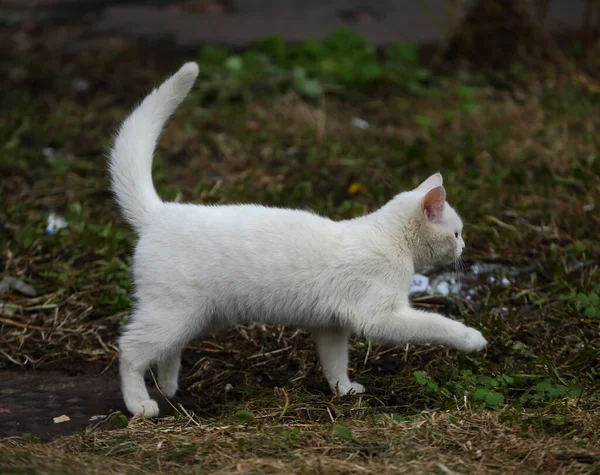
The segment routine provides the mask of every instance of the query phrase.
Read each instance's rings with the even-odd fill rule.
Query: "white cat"
[[[363,386],[349,379],[347,344],[350,333],[388,344],[421,343],[443,344],[467,352],[483,349],[488,344],[480,332],[439,314],[414,309],[409,306],[408,291],[415,270],[430,264],[450,263],[460,256],[464,247],[461,218],[445,201],[446,195],[439,172],[431,176],[414,190],[399,194],[380,209],[364,217],[336,222],[309,212],[252,205],[210,206],[161,202],[154,188],[151,173],[154,146],[166,121],[189,92],[199,71],[196,63],[188,63],[151,93],[123,123],[110,156],[110,172],[116,199],[140,237],[133,257],[136,307],[120,340],[120,370],[124,399],[129,412],[150,418],[159,415],[158,404],[150,398],[143,378],[152,363],[157,365],[159,387],[170,398],[177,390],[181,351],[189,341],[235,323],[254,321],[305,328],[313,332],[323,371],[331,388],[341,395],[364,392]]]

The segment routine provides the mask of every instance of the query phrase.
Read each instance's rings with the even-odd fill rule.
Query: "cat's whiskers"
[[[466,269],[466,267],[463,260],[462,261],[462,257],[459,257],[453,261],[453,272],[455,280],[460,281],[461,281],[464,276],[464,273]]]

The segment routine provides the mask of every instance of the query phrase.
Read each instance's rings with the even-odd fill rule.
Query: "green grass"
[[[102,473],[134,471],[249,473],[373,473],[527,472],[552,473],[589,473],[600,470],[599,332],[600,184],[600,95],[579,78],[546,68],[543,74],[528,70],[528,82],[514,80],[508,92],[489,87],[482,75],[458,79],[434,77],[422,71],[409,47],[394,51],[381,61],[362,47],[360,57],[343,57],[331,71],[335,41],[309,61],[310,45],[290,52],[274,41],[241,55],[214,51],[197,88],[164,132],[155,161],[154,181],[163,198],[202,203],[255,202],[314,210],[337,220],[364,214],[438,170],[443,173],[449,200],[465,219],[466,260],[533,267],[504,286],[485,285],[470,301],[430,301],[424,303],[480,329],[491,343],[484,354],[466,355],[440,347],[384,347],[353,339],[351,351],[353,377],[367,387],[367,395],[342,399],[331,397],[319,371],[309,335],[290,329],[243,325],[211,340],[195,342],[186,350],[183,386],[197,398],[197,404],[173,418],[154,422],[133,419],[125,429],[87,432],[42,444],[26,439],[0,441],[0,471],[51,473],[79,470]],[[0,296],[0,347],[9,366],[41,369],[93,361],[107,366],[116,358],[116,337],[131,304],[129,275],[130,255],[135,238],[113,206],[105,173],[105,152],[117,124],[143,95],[187,58],[173,57],[153,68],[155,56],[141,49],[105,49],[92,57],[84,53],[70,58],[34,53],[13,56],[0,64],[0,173],[3,273],[24,279],[41,294],[32,299],[13,294]],[[43,233],[51,210],[66,217],[70,226],[51,237]],[[72,92],[71,81],[83,75],[92,84],[87,95]],[[351,125],[353,116],[368,121],[365,131]],[[369,67],[349,76],[358,62]],[[273,88],[269,67],[281,81]]]

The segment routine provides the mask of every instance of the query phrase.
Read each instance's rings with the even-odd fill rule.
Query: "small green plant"
[[[127,417],[123,414],[118,411],[111,414],[107,421],[107,425],[109,428],[120,429],[126,428],[128,425],[128,421]]]
[[[198,89],[203,96],[215,96],[221,100],[235,97],[248,98],[254,90],[284,92],[291,89],[305,97],[313,99],[320,97],[327,89],[354,88],[363,88],[383,81],[390,82],[415,94],[426,95],[429,72],[420,67],[417,46],[411,43],[398,43],[387,48],[384,59],[380,60],[372,46],[364,39],[348,28],[339,28],[321,41],[309,40],[299,46],[290,46],[277,36],[253,44],[253,48],[241,54],[233,54],[226,49],[209,46],[203,48],[200,55],[201,79]]]
[[[334,426],[334,430],[338,437],[339,437],[346,440],[352,440],[352,433],[351,429],[341,424],[335,424]]]
[[[572,384],[568,386],[562,384],[558,384],[549,379],[544,379],[533,386],[530,390],[521,397],[522,402],[529,401],[550,401],[567,398],[577,398],[582,396],[582,388],[576,384]]]
[[[424,388],[426,393],[434,395],[440,398],[440,402],[444,404],[467,397],[476,406],[481,408],[498,409],[504,405],[507,398],[522,404],[536,405],[566,398],[580,397],[582,393],[581,387],[575,383],[568,385],[558,383],[550,379],[533,375],[509,375],[505,374],[493,375],[474,375],[471,370],[461,370],[459,378],[439,384],[422,371],[415,371],[414,376],[415,380]]]
[[[476,90],[472,87],[462,85],[457,87],[457,92],[460,102],[460,108],[464,113],[469,113],[477,111],[480,108],[476,102],[475,94],[476,96]]]
[[[414,119],[416,124],[426,129],[430,128],[431,124],[432,126],[431,120],[428,116],[424,115],[416,115]]]
[[[473,393],[474,400],[479,401],[486,406],[493,408],[498,408],[504,404],[504,397],[503,392],[505,392],[509,385],[514,382],[514,379],[510,376],[504,374],[495,377],[485,376],[476,376],[476,383],[477,387]]]
[[[240,424],[246,424],[254,419],[255,419],[255,415],[252,412],[244,410],[238,410],[235,415],[238,419]]]
[[[423,371],[415,371],[413,374],[415,381],[425,388],[426,393],[435,393],[439,391],[439,387],[437,383]]]
[[[282,431],[280,436],[284,439],[294,442],[296,441],[300,432],[299,428],[296,427],[288,431]]]
[[[589,318],[600,318],[600,298],[598,289],[587,294],[583,293],[578,293],[575,298],[576,298],[576,303],[578,308],[583,311],[584,315]]]
[[[526,66],[521,63],[517,62],[513,62],[510,66],[510,72],[515,79],[518,80],[525,80],[527,76],[527,70]]]
[[[487,407],[493,409],[501,407],[504,403],[505,399],[505,394],[514,380],[511,376],[504,374],[495,376],[481,375],[475,375],[469,370],[461,370],[459,379],[455,381],[450,381],[444,384],[444,390],[455,397],[462,398],[466,396],[470,398],[477,405],[483,408]]]
[[[563,298],[572,304],[578,311],[582,312],[585,317],[590,318],[600,318],[600,284],[594,284],[588,292],[578,292],[573,290]]]
[[[290,430],[285,430],[280,432],[280,440],[275,440],[272,444],[273,448],[280,451],[284,451],[288,450],[288,446],[293,445],[297,442],[298,437],[301,431],[297,428],[294,428]]]

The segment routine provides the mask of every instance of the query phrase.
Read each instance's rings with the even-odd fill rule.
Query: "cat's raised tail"
[[[188,61],[177,72],[149,94],[124,122],[120,128],[109,158],[109,171],[113,190],[126,218],[137,231],[141,230],[148,221],[152,211],[162,203],[154,187],[151,173],[153,156],[157,141],[166,122],[190,91],[199,72],[198,64]]]

